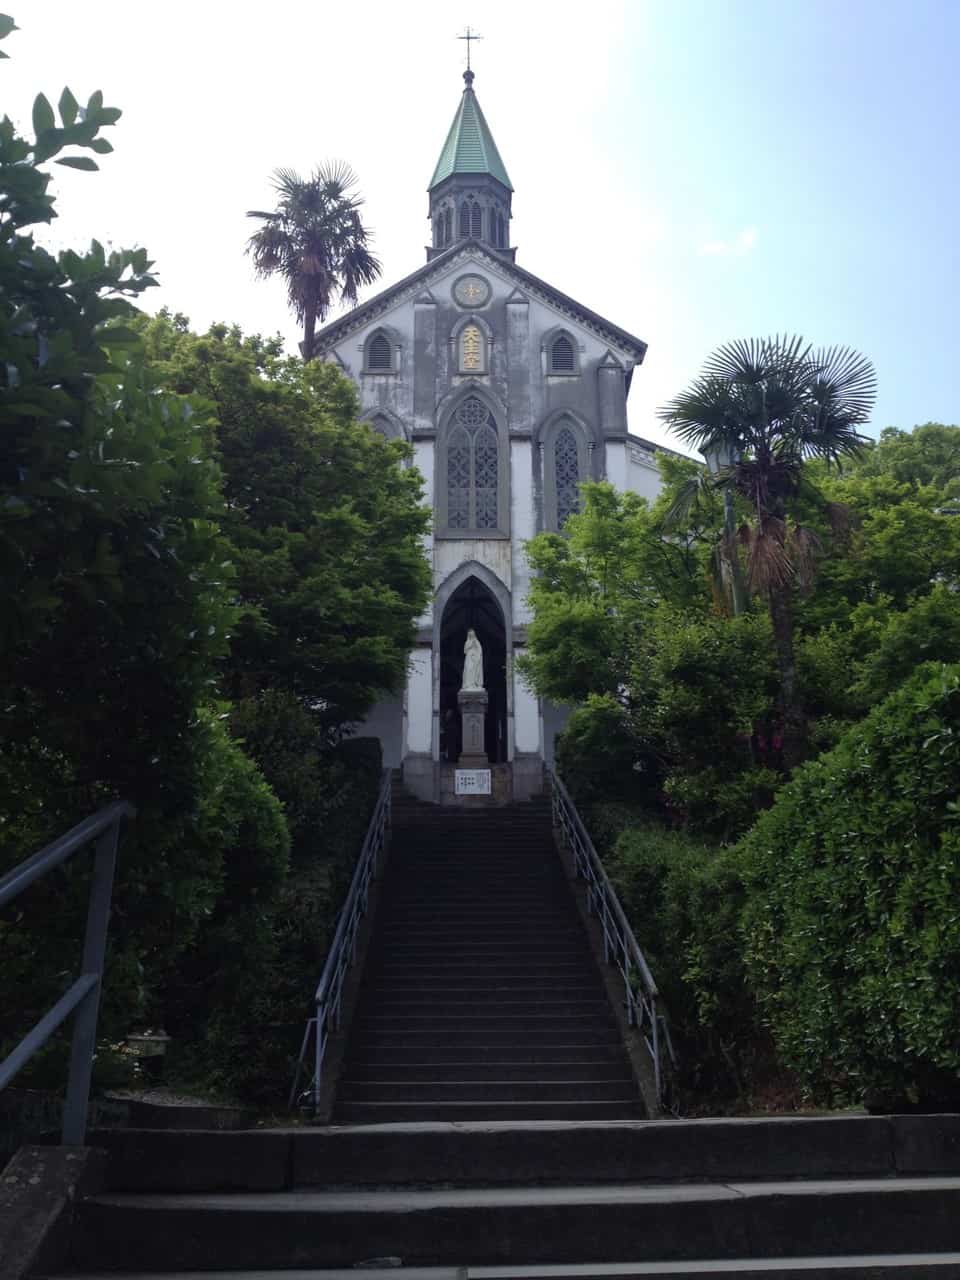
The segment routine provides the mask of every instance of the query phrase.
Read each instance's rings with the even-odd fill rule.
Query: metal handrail
[[[314,998],[317,1013],[307,1021],[288,1105],[292,1108],[299,1096],[311,1095],[314,1110],[318,1110],[323,1066],[330,1033],[339,1029],[344,981],[356,958],[356,944],[360,923],[367,911],[370,882],[378,875],[380,859],[386,847],[390,829],[392,776],[390,770],[384,770],[379,792],[346,898],[340,914]],[[314,1036],[314,1066],[311,1084],[303,1095],[298,1095],[298,1089],[305,1065],[311,1032]]]
[[[599,918],[603,933],[605,962],[616,965],[624,982],[629,1025],[638,1028],[652,1060],[657,1098],[662,1105],[665,1098],[667,1061],[674,1063],[673,1048],[656,983],[626,915],[587,830],[565,785],[551,766],[545,766],[551,788],[553,821],[572,854],[577,875],[586,881],[588,906],[591,913]]]
[[[96,839],[96,850],[88,901],[88,911],[80,976],[0,1064],[0,1089],[5,1087],[69,1016],[76,1010],[61,1138],[64,1145],[83,1145],[85,1134],[107,935],[120,826],[123,821],[135,817],[137,811],[127,802],[115,802],[83,821],[0,878],[0,907],[11,901],[36,880],[64,862]]]

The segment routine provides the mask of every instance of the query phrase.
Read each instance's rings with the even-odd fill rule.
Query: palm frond
[[[715,486],[714,478],[705,473],[700,473],[685,480],[678,489],[676,497],[664,515],[662,524],[664,531],[668,532],[685,527],[688,523],[691,512],[710,496]]]
[[[782,520],[769,520],[758,526],[742,525],[739,534],[740,541],[746,547],[746,565],[748,582],[752,590],[764,593],[787,586],[794,578],[794,568],[784,544],[785,530]]]
[[[796,583],[803,590],[807,590],[811,587],[816,574],[816,562],[822,551],[822,544],[816,533],[807,526],[794,525],[790,530],[786,541]]]

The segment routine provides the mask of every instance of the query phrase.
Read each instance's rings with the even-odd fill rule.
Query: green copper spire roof
[[[464,74],[466,84],[428,189],[432,190],[445,179],[455,174],[488,174],[512,191],[512,185],[491,133],[472,88],[474,73],[468,69]]]

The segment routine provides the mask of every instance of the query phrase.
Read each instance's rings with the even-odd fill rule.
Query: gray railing
[[[385,770],[372,816],[327,956],[315,996],[316,1014],[307,1021],[296,1071],[289,1097],[289,1107],[310,1096],[314,1112],[319,1106],[323,1066],[330,1034],[339,1030],[344,981],[356,958],[357,935],[368,906],[370,883],[376,878],[389,837],[391,809],[391,770]],[[298,1094],[301,1079],[305,1072],[311,1037],[314,1045],[312,1081],[306,1090]]]
[[[570,795],[553,768],[548,765],[546,771],[550,783],[554,825],[571,851],[577,875],[586,882],[588,908],[598,918],[603,934],[604,956],[607,963],[616,965],[623,980],[629,1024],[639,1030],[651,1058],[657,1098],[662,1106],[665,1101],[668,1067],[674,1060],[673,1050],[656,983],[595,847]]]
[[[0,1065],[0,1089],[5,1087],[69,1016],[76,1010],[62,1129],[62,1142],[66,1145],[83,1145],[94,1055],[107,934],[120,824],[136,815],[132,805],[117,801],[84,821],[0,878],[0,908],[15,898],[34,881],[65,862],[96,839],[95,858],[89,893],[87,920],[80,976]]]

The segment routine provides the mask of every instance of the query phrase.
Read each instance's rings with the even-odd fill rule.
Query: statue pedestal
[[[488,759],[485,749],[485,723],[488,700],[488,693],[483,689],[476,690],[461,690],[458,694],[458,704],[460,709],[462,730],[461,745],[462,749],[458,762],[461,767],[470,768],[480,768],[488,766]]]

